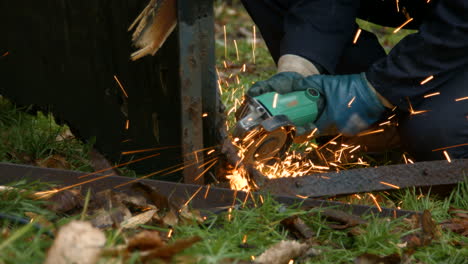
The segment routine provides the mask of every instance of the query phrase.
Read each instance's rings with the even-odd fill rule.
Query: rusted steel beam
[[[366,192],[379,191],[386,191],[411,187],[447,187],[463,181],[468,172],[468,159],[462,159],[460,160],[454,160],[450,163],[446,161],[419,162],[412,164],[391,165],[374,168],[366,168],[319,174],[312,175],[294,178],[284,178],[269,180],[265,180],[260,189],[270,191],[276,194],[299,195],[311,197],[326,197]]]
[[[42,168],[31,166],[6,163],[0,163],[0,184],[2,185],[21,180],[38,181],[49,183],[54,183],[60,186],[70,186],[80,184],[83,193],[90,189],[95,192],[110,189],[125,192],[131,194],[135,192],[131,187],[131,183],[135,181],[135,178],[116,176],[111,174],[107,175],[105,172],[101,174],[89,174],[81,172],[53,169]],[[250,202],[251,195],[245,192],[237,192],[229,189],[190,184],[185,184],[145,179],[138,180],[157,189],[161,194],[170,198],[186,200],[191,199],[190,204],[193,208],[214,211],[223,210],[245,201]],[[373,206],[355,205],[332,201],[312,199],[302,199],[292,196],[288,196],[274,195],[274,199],[281,203],[289,205],[302,203],[300,204],[305,207],[332,207],[350,211],[354,214],[360,215],[372,213],[379,216],[386,217],[398,217],[409,215],[416,214],[417,212],[384,208],[379,209]],[[257,193],[252,196],[261,195]]]

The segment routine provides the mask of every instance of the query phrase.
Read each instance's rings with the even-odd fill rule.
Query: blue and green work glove
[[[298,135],[310,132],[310,129],[316,126],[320,135],[325,135],[338,132],[348,136],[355,135],[368,128],[380,119],[386,111],[386,108],[379,98],[376,92],[367,81],[364,73],[360,74],[346,75],[312,75],[305,77],[296,72],[281,72],[267,80],[257,82],[248,90],[247,94],[254,97],[269,92],[275,92],[282,94],[314,88],[319,92],[324,101],[322,109],[319,109],[320,113],[318,118],[315,123],[305,127],[297,128]]]

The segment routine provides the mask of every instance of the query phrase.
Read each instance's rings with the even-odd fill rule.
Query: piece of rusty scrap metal
[[[440,187],[449,187],[463,181],[468,172],[468,159],[462,159],[458,160],[452,160],[452,162],[442,161],[419,162],[412,164],[404,164],[383,166],[374,168],[369,168],[357,169],[311,175],[293,178],[284,178],[265,180],[260,188],[262,190],[267,190],[275,194],[292,195],[300,195],[310,197],[326,197],[376,191],[386,191],[411,187],[433,188]]]
[[[139,179],[120,176],[116,176],[111,173],[88,173],[65,170],[34,167],[35,166],[13,164],[9,163],[0,163],[0,186],[21,180],[38,181],[46,183],[54,183],[61,187],[80,186],[83,194],[89,189],[95,192],[110,189],[127,193],[131,195],[135,190],[131,188],[132,182],[140,181],[155,188],[160,194],[165,196],[184,200],[190,200],[190,206],[199,210],[217,211],[224,210],[245,201],[250,202],[251,197],[261,195],[258,193],[251,195],[245,192],[203,185],[186,184],[146,179]],[[388,208],[379,208],[371,206],[355,205],[332,201],[312,199],[303,199],[292,196],[285,196],[277,195],[272,197],[277,201],[286,205],[301,204],[304,208],[317,207],[336,207],[334,208],[345,210],[357,215],[369,214],[371,213],[383,217],[397,217],[413,215],[419,212],[400,210]]]

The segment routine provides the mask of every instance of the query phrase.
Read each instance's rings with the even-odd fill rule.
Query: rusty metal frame
[[[81,172],[55,169],[41,168],[32,166],[7,163],[0,163],[0,184],[3,185],[22,180],[33,181],[37,181],[56,184],[60,186],[70,186],[79,184],[83,193],[90,189],[95,192],[110,189],[125,192],[131,194],[135,192],[131,188],[131,182],[140,181],[152,186],[158,190],[161,194],[166,196],[170,199],[174,198],[186,200],[191,199],[190,204],[193,208],[217,212],[215,211],[225,210],[238,204],[251,201],[251,197],[260,195],[260,193],[250,194],[244,192],[204,185],[185,184],[145,179],[137,179],[128,177],[116,176],[111,173],[88,174]],[[273,198],[279,202],[288,205],[299,204],[304,207],[333,207],[349,211],[355,215],[374,214],[383,217],[400,217],[418,213],[419,212],[392,209],[382,207],[379,211],[379,208],[371,206],[357,205],[347,204],[335,201],[312,199],[304,199],[292,196],[280,195],[273,195]]]

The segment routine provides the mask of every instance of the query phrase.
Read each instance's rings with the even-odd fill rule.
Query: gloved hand
[[[346,135],[354,135],[366,129],[381,118],[386,109],[378,97],[375,90],[368,83],[365,77],[364,73],[351,75],[312,75],[307,77],[303,77],[299,74],[294,72],[282,72],[264,81],[260,81],[254,84],[247,92],[249,96],[256,96],[270,92],[276,92],[281,94],[313,88],[317,89],[320,93],[325,102],[323,109],[319,109],[321,113],[315,123],[303,127],[297,128],[297,135],[301,135],[306,133],[310,133],[310,128],[317,126],[320,135],[325,135],[337,130]]]
[[[366,78],[364,73],[359,74],[347,75],[339,75],[335,76],[329,75],[315,75],[304,78],[294,83],[296,87],[292,90],[301,89],[314,88],[318,90],[325,100],[324,108],[315,124],[318,128],[320,134],[325,134],[331,129],[335,127],[341,133],[348,135],[354,135],[366,129],[379,120],[386,111],[385,107],[379,98],[376,91],[371,87]]]

